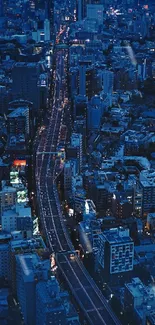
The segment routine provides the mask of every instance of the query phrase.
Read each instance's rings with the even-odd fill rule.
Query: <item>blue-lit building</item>
[[[16,278],[17,292],[17,296],[25,322],[28,325],[36,325],[36,284],[40,281],[44,280],[47,281],[48,279],[48,274],[50,267],[50,261],[46,260],[42,262],[37,254],[33,253],[34,254],[25,254],[17,255],[16,258]]]
[[[9,134],[17,135],[23,133],[28,136],[30,131],[29,110],[29,108],[27,107],[19,107],[11,112],[8,116],[8,130]]]
[[[1,0],[0,3],[0,17],[3,17],[4,11],[4,0]]]
[[[10,278],[10,258],[9,247],[9,243],[11,239],[11,235],[5,232],[1,232],[0,235],[0,278],[5,278],[9,280]]]
[[[96,129],[98,130],[100,128],[102,115],[103,115],[104,109],[103,101],[101,100],[99,96],[93,96],[88,104],[87,111],[87,129],[90,130]]]
[[[63,325],[67,324],[66,319],[66,313],[64,305],[62,304],[59,285],[55,277],[51,277],[51,278],[48,282],[42,281],[38,282],[36,286],[36,324],[39,325],[46,325],[50,324],[55,325]]]
[[[12,91],[14,99],[18,99],[22,98],[22,99],[31,101],[33,104],[34,109],[37,110],[40,108],[39,95],[39,88],[38,83],[39,81],[39,77],[41,73],[41,67],[39,63],[38,63],[17,62],[14,66],[12,72],[12,78],[13,82],[12,87]]]
[[[134,244],[129,234],[129,229],[120,227],[118,228],[113,228],[105,231],[99,235],[98,246],[99,249],[98,254],[98,261],[102,268],[104,269],[105,279],[111,282],[119,283],[125,278],[123,277],[128,277],[133,269],[134,251]]]

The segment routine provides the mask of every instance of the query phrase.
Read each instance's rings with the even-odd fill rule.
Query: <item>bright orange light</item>
[[[15,165],[13,166],[26,166],[26,160],[15,160],[13,164]]]

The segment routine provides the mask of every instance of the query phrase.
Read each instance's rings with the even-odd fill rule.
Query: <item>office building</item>
[[[103,23],[103,9],[104,9],[103,5],[95,4],[87,4],[87,18],[89,19],[93,19],[97,21],[99,25],[102,25]]]
[[[1,0],[0,3],[0,17],[3,17],[4,13],[4,0]]]
[[[54,0],[46,0],[45,4],[46,18],[49,20],[50,24],[50,39],[53,40],[54,38]]]
[[[95,205],[93,201],[89,199],[86,199],[85,202],[85,207],[83,215],[83,220],[85,221],[92,220],[96,219],[96,209]]]
[[[76,119],[78,117],[83,116],[81,117],[86,117],[87,109],[88,99],[87,97],[82,95],[79,95],[75,97],[74,100],[74,118]]]
[[[77,189],[74,194],[74,208],[76,213],[83,214],[85,209],[86,192],[84,189],[80,188],[81,189]]]
[[[37,85],[38,87],[38,93],[39,107],[39,111],[40,115],[45,112],[45,111],[47,107],[48,89],[49,91],[48,86],[48,82],[49,82],[48,78],[48,74],[46,73],[41,73],[39,76]]]
[[[147,74],[146,65],[146,58],[144,61],[138,64],[138,66],[137,71],[138,69],[137,73],[138,79],[142,81],[146,80],[147,77],[146,72]]]
[[[72,195],[73,199],[75,198],[75,194],[77,189],[82,189],[83,187],[83,179],[81,175],[75,175],[77,176],[73,176],[72,179]]]
[[[79,63],[79,95],[86,96],[87,96],[89,100],[94,94],[95,96],[95,84],[93,83],[94,79],[95,73],[94,67],[92,65],[92,61],[87,59],[83,60],[80,60]]]
[[[10,252],[9,245],[11,238],[11,234],[6,233],[4,232],[0,232],[0,278],[4,278],[10,280]]]
[[[72,188],[72,177],[74,174],[74,162],[71,161],[73,160],[68,160],[70,161],[66,161],[64,165],[64,189],[67,195],[67,192],[71,192]]]
[[[45,19],[44,24],[44,40],[46,41],[50,41],[50,21],[47,19]]]
[[[2,230],[9,232],[16,230],[16,225],[17,217],[15,209],[8,209],[10,210],[6,210],[2,212],[1,221],[2,219]]]
[[[107,94],[111,95],[113,91],[114,75],[114,73],[112,71],[106,70],[104,71],[103,72],[102,78],[103,82],[103,90],[104,94],[109,95]]]
[[[79,68],[77,67],[72,67],[74,68],[70,68],[69,73],[70,86],[71,92],[71,98],[74,99],[74,97],[78,95],[79,81]]]
[[[82,143],[83,153],[87,152],[86,151],[87,145],[87,123],[85,118],[81,117],[77,117],[77,118],[74,122],[74,127],[75,133],[80,133],[82,136]]]
[[[92,97],[88,104],[87,109],[87,129],[90,130],[99,130],[101,123],[101,119],[104,111],[104,107],[103,102],[100,98],[99,96],[96,96]]]
[[[87,9],[87,4],[92,2],[90,1],[92,0],[77,0],[77,20],[80,21],[84,19],[85,17],[86,19]]]
[[[98,5],[102,5],[104,1],[102,0],[77,0],[77,20],[80,21],[84,19],[85,17],[86,19],[87,13],[87,6]],[[100,14],[99,15],[100,17]],[[102,21],[103,23],[103,20]]]
[[[16,205],[16,228],[17,232],[18,230],[23,232],[23,237],[26,238],[32,238],[33,232],[33,221],[31,212],[31,208],[30,207],[26,207],[21,205]]]
[[[23,205],[15,204],[17,205],[13,207],[10,209],[4,210],[3,209],[1,218],[2,222],[2,230],[9,232],[11,232],[17,230],[22,231],[25,238],[31,238],[33,233],[33,222],[31,214],[31,208],[22,206]]]
[[[147,221],[146,226],[148,230],[148,231],[153,232],[155,231],[155,213],[148,213],[147,217]]]
[[[94,253],[95,259],[96,261],[96,253],[98,252],[99,242],[99,236],[101,233],[101,225],[99,220],[95,220],[91,219],[93,220],[81,221],[78,226],[80,241],[84,254],[87,254]]]
[[[50,261],[48,260],[45,261],[41,261],[38,255],[34,253],[32,254],[33,253],[29,254],[26,254],[16,255],[16,278],[17,292],[17,296],[21,309],[22,315],[23,313],[24,320],[27,325],[36,325],[36,284],[40,281],[44,280],[48,281],[48,275],[50,268]]]
[[[91,230],[91,226],[90,222],[85,222],[83,221],[78,224],[79,237],[80,239],[80,244],[82,248],[84,254],[91,254],[93,251],[92,243]]]
[[[11,93],[8,89],[7,91],[7,87],[3,85],[0,85],[0,114],[7,114],[8,106],[8,104],[11,99]]]
[[[139,188],[138,183],[136,187],[135,185],[134,192],[134,196],[133,209],[136,216],[141,217],[142,215],[142,208],[143,198],[143,194],[141,188]]]
[[[67,324],[66,313],[65,307],[62,302],[59,284],[54,276],[52,276],[50,280],[46,281],[39,281],[36,285],[36,324],[38,325],[49,324],[58,325],[63,325]]]
[[[124,302],[125,310],[129,310],[130,312],[134,314],[137,324],[143,324],[141,325],[150,324],[148,325],[153,324],[155,323],[149,323],[149,321],[147,321],[148,317],[151,321],[151,317],[154,313],[155,297],[154,290],[153,286],[148,286],[144,285],[142,281],[138,278],[134,278],[133,277],[132,282],[128,283],[125,284],[124,298]],[[152,320],[155,319],[153,315]]]
[[[82,135],[78,133],[72,133],[71,138],[71,146],[73,149],[73,150],[75,149],[77,153],[78,164],[79,166],[79,170],[81,170],[82,166],[82,149],[83,145],[82,140]]]
[[[39,63],[33,63],[17,62],[14,66],[12,72],[12,77],[13,81],[12,88],[14,99],[22,99],[31,101],[35,110],[38,110],[40,107],[39,99],[38,80],[41,72],[41,68]]]
[[[132,240],[129,235],[129,229],[124,229],[121,227],[117,228],[114,228],[103,232],[99,237],[99,244],[98,259],[99,263],[104,270],[104,273],[107,280],[117,282],[119,283],[124,276],[133,270],[134,248],[134,244]]]
[[[11,282],[11,286],[13,294],[16,295],[16,288],[17,290],[16,283],[16,255],[21,254],[37,252],[40,256],[42,256],[46,250],[46,247],[42,237],[37,235],[32,238],[24,238],[24,233],[21,231],[15,231],[11,233],[11,236],[12,238],[10,242],[10,266]]]
[[[30,123],[29,118],[30,120],[29,113],[29,108],[27,107],[21,107],[14,110],[7,116],[8,122],[8,132],[10,135],[14,135],[25,134],[26,137],[28,137],[30,132]]]
[[[43,0],[35,0],[35,9],[37,10],[46,8],[45,7],[45,1]]]
[[[26,111],[26,125],[28,129],[29,126],[29,130],[30,136],[33,136],[34,134],[35,115],[35,113],[33,109],[33,103],[30,101],[22,99],[16,99],[18,100],[14,100],[10,102],[9,101],[8,110],[8,114],[16,110],[17,110],[18,113],[18,109],[23,108],[28,108],[29,111]],[[20,113],[20,110],[19,111]],[[28,112],[28,115],[27,113]]]
[[[84,16],[84,11],[83,0],[77,0],[76,12],[77,20],[79,21],[83,20]]]
[[[0,216],[2,213],[2,211],[10,208],[16,204],[17,196],[17,192],[15,188],[11,186],[7,186],[5,182],[3,180],[2,184],[2,188],[0,192]]]
[[[95,204],[96,208],[100,215],[104,215],[107,209],[111,208],[111,197],[112,197],[111,193],[109,193],[105,185],[103,184],[97,184],[97,183],[89,187],[90,194]]]
[[[126,199],[124,199],[119,196],[116,200],[117,201],[116,204],[117,204],[116,209],[116,216],[120,219],[126,219],[130,217],[131,217],[131,216],[133,212],[133,207],[131,203]]]
[[[154,208],[155,210],[155,172],[151,170],[144,170],[142,171],[141,171],[139,179],[139,189],[142,195],[142,216],[145,217],[150,211],[151,213]]]

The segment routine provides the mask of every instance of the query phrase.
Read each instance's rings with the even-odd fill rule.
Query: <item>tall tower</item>
[[[46,18],[49,20],[50,24],[50,39],[52,40],[54,37],[54,0],[46,0],[45,4]]]
[[[80,21],[84,19],[86,17],[87,13],[87,5],[95,4],[99,4],[100,5],[104,4],[105,1],[103,0],[76,0],[77,6],[77,20]]]
[[[44,32],[45,36],[43,37],[45,37],[45,41],[50,41],[51,37],[50,36],[50,21],[47,19],[45,19],[44,24]]]
[[[35,0],[35,8],[36,10],[40,9],[44,9],[44,0]]]
[[[0,17],[3,17],[4,11],[4,0],[1,0],[0,3]]]

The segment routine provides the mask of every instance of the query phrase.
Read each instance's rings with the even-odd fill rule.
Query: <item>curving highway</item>
[[[42,224],[45,234],[52,252],[55,252],[57,259],[57,264],[61,271],[73,295],[81,309],[88,323],[94,325],[112,325],[120,324],[116,317],[109,306],[106,300],[102,294],[76,254],[70,254],[75,250],[68,235],[67,230],[64,224],[60,203],[56,186],[56,177],[60,172],[62,167],[57,152],[57,148],[59,144],[60,134],[60,130],[63,123],[64,108],[68,105],[67,98],[67,86],[66,81],[68,50],[66,49],[56,51],[56,65],[54,73],[54,91],[53,100],[51,105],[51,109],[48,113],[48,118],[44,130],[40,136],[40,139],[36,155],[36,166],[35,173],[37,193],[37,199],[39,207],[39,211]]]

